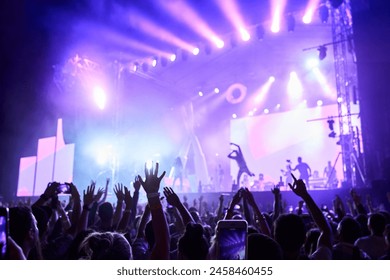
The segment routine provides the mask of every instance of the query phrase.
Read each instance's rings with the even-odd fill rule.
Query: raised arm
[[[179,211],[179,212],[185,227],[188,223],[192,222],[195,223],[194,219],[193,218],[187,208],[184,207],[184,206],[177,195],[173,190],[172,188],[168,187],[164,187],[164,195],[166,198],[168,203],[174,207]]]
[[[91,210],[92,204],[98,201],[99,197],[94,195],[95,189],[95,184],[90,184],[92,185],[88,186],[86,192],[84,189],[83,194],[83,209],[80,218],[78,226],[78,232],[80,232],[86,230],[88,225],[88,216]]]
[[[357,213],[358,214],[362,214],[367,215],[367,211],[364,206],[361,200],[361,197],[357,192],[355,188],[353,188],[350,190],[350,194],[353,201],[353,204],[354,208]]]
[[[240,201],[242,198],[243,194],[243,190],[241,187],[235,194],[232,199],[229,205],[228,209],[224,218],[225,220],[234,218],[233,217],[235,204],[236,206]]]
[[[273,221],[274,221],[279,217],[281,208],[281,196],[280,189],[278,185],[276,185],[277,186],[273,186],[275,187],[271,189],[271,193],[272,192],[274,196],[273,211]]]
[[[247,221],[248,225],[254,225],[251,210],[249,208],[247,196],[247,190],[248,192],[250,191],[246,188],[244,189],[243,190],[243,209],[245,220]]]
[[[77,228],[79,223],[81,212],[81,200],[80,195],[77,188],[73,183],[69,183],[71,194],[71,198],[73,203],[73,207],[72,212],[70,216],[70,220],[71,226],[68,230],[67,233],[73,236],[75,236],[77,231]]]
[[[219,202],[217,210],[216,215],[217,220],[219,220],[223,218],[222,214],[223,214],[224,197],[222,193],[219,197]]]
[[[133,195],[131,213],[129,223],[133,223],[137,214],[137,209],[139,197],[139,192],[141,185],[140,180],[139,182],[138,177],[135,177],[133,184],[134,191]]]
[[[125,209],[122,217],[117,228],[117,231],[120,232],[125,232],[129,224],[131,213],[133,199],[131,196],[130,192],[127,187],[124,187],[124,195]]]
[[[138,224],[137,230],[136,237],[135,239],[144,238],[145,236],[145,231],[146,225],[149,220],[150,216],[150,208],[148,204],[146,204],[144,211],[142,214],[142,215]]]
[[[309,211],[314,221],[320,230],[321,234],[318,241],[318,248],[321,245],[332,249],[332,234],[330,226],[327,221],[322,212],[310,195],[307,191],[304,181],[300,179],[298,181],[292,173],[292,175],[294,182],[292,186],[289,182],[289,185],[293,192],[304,200]]]
[[[272,237],[271,235],[271,231],[267,222],[264,216],[259,209],[257,203],[256,203],[252,193],[250,192],[248,188],[245,188],[244,191],[244,196],[245,196],[248,203],[252,208],[254,212],[255,217],[256,216],[259,223],[259,228],[262,234]]]
[[[115,229],[118,226],[119,222],[122,217],[123,208],[123,204],[125,197],[125,196],[124,188],[127,188],[122,184],[116,184],[114,188],[114,192],[117,198],[117,201],[115,211],[113,217],[113,225]]]
[[[341,220],[345,215],[345,208],[343,203],[341,199],[338,195],[336,195],[332,202],[333,204],[333,210],[337,218],[337,222],[340,222]]]
[[[42,206],[51,198],[56,195],[57,195],[57,188],[60,184],[57,182],[50,182],[47,186],[43,194],[40,196],[36,202],[32,204],[32,207],[37,207]]]
[[[148,169],[145,163],[145,181],[139,176],[138,176],[142,186],[146,192],[149,205],[151,211],[152,219],[152,225],[154,233],[155,239],[155,244],[152,250],[151,255],[151,259],[169,259],[170,241],[168,225],[166,219],[165,215],[162,208],[159,191],[160,183],[166,172],[164,171],[161,176],[158,176],[159,163],[157,162],[154,169],[152,168]]]

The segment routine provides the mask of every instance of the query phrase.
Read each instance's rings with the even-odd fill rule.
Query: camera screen
[[[58,193],[69,194],[70,192],[70,187],[66,184],[62,184],[58,186],[57,191]]]
[[[0,259],[4,259],[6,255],[7,247],[6,249],[7,242],[6,219],[6,217],[2,216],[0,216],[0,256],[1,254]]]
[[[245,259],[246,253],[246,245],[247,233],[245,228],[220,228],[219,231],[219,238],[218,242],[219,246],[219,259],[226,260],[236,260],[241,259],[241,260]]]

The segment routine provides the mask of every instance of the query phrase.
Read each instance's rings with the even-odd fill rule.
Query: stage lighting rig
[[[330,130],[333,131],[334,129],[334,120],[333,119],[329,119],[327,122]]]
[[[317,49],[319,52],[319,59],[322,60],[326,57],[327,53],[327,48],[325,46],[321,46]]]
[[[336,137],[336,133],[334,131],[330,131],[332,132],[327,136],[330,138],[335,138]]]
[[[322,23],[327,23],[329,18],[329,9],[325,3],[323,4],[321,4],[318,10],[320,18]]]

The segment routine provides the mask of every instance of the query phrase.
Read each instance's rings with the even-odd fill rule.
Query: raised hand
[[[55,182],[50,182],[47,186],[46,190],[44,191],[44,195],[48,198],[49,198],[57,194],[57,189],[60,184],[61,183]]]
[[[80,198],[80,195],[76,186],[71,182],[72,183],[67,183],[65,184],[69,185],[70,189],[70,192],[72,199],[77,200],[81,199]]]
[[[274,195],[275,196],[279,196],[280,194],[280,189],[279,185],[274,185],[273,189],[272,187],[271,190],[271,191]]]
[[[295,176],[291,173],[292,177],[294,181],[293,185],[292,186],[290,182],[289,185],[289,186],[294,193],[299,196],[303,198],[308,194],[305,183],[304,182],[302,179],[297,180]]]
[[[163,177],[164,177],[166,173],[165,171],[160,175],[162,176],[158,176],[159,163],[157,161],[156,164],[154,171],[152,166],[149,170],[146,166],[146,162],[145,165],[145,180],[144,182],[140,175],[138,175],[138,178],[142,186],[147,194],[156,193],[158,193],[160,187],[160,183]]]
[[[140,190],[141,184],[141,183],[138,177],[136,176],[134,179],[133,186],[135,191],[138,192]]]
[[[361,197],[357,192],[355,188],[351,188],[350,193],[351,196],[353,201],[356,205],[361,204]]]
[[[130,193],[130,192],[127,187],[124,187],[124,199],[126,206],[126,208],[130,209],[132,205],[133,199]]]
[[[164,192],[163,190],[164,195],[166,198],[168,203],[173,206],[177,208],[180,206],[181,202],[179,198],[176,193],[175,193],[171,187],[164,187]]]
[[[243,196],[243,188],[240,188],[234,195],[231,201],[231,205],[233,205],[233,206],[238,204],[242,198]]]
[[[94,198],[95,201],[98,202],[99,202],[99,201],[103,195],[104,194],[104,190],[103,188],[99,188]]]
[[[83,200],[84,206],[88,206],[94,204],[92,203],[96,202],[95,198],[96,196],[94,194],[95,190],[95,186],[96,185],[92,184],[86,188],[88,189],[86,190],[84,190],[83,193]]]
[[[117,198],[117,201],[123,202],[125,198],[125,195],[124,188],[127,188],[123,186],[123,184],[119,183],[121,184],[115,184],[114,188],[114,192]]]
[[[252,193],[250,192],[248,188],[244,188],[243,191],[243,197],[247,200],[248,204],[252,207],[255,207],[256,205],[256,203]]]

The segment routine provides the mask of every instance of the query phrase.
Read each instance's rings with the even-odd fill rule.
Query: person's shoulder
[[[315,252],[314,253],[310,255],[309,259],[314,260],[331,260],[332,258],[332,249],[326,246],[319,246]]]

